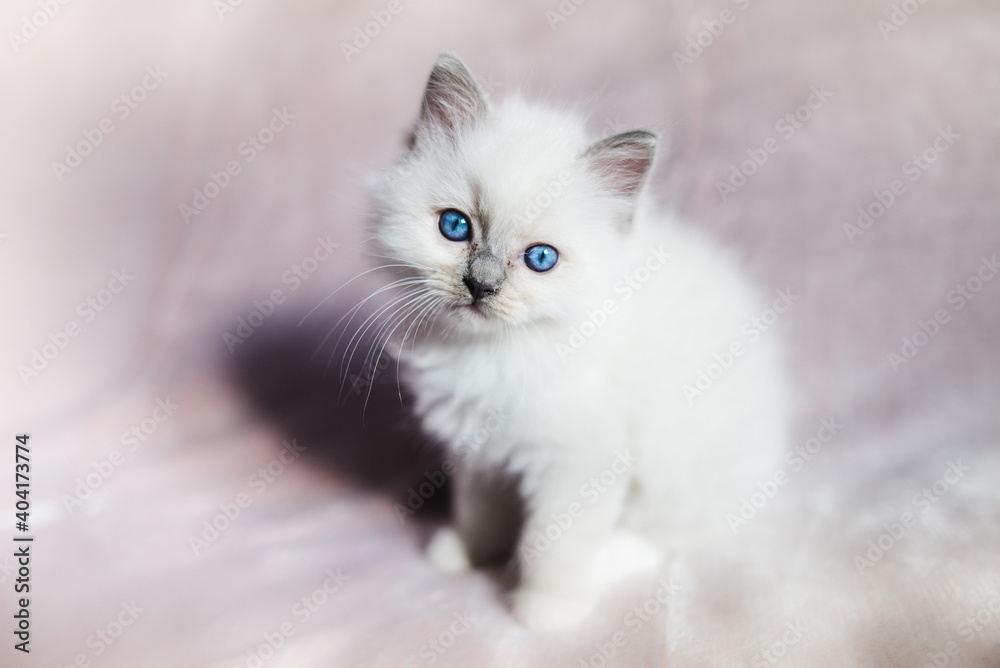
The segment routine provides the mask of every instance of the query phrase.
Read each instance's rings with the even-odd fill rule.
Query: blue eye
[[[453,209],[448,209],[441,213],[439,219],[439,228],[444,237],[452,241],[464,241],[470,238],[471,234],[471,229],[467,216],[461,212]]]
[[[544,244],[540,244],[529,247],[524,254],[524,263],[531,269],[537,272],[544,272],[550,270],[556,263],[558,259],[558,253],[555,248]]]

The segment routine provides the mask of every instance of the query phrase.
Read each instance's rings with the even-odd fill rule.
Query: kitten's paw
[[[595,590],[605,592],[611,589],[623,579],[641,573],[654,573],[661,566],[662,554],[652,543],[638,534],[624,529],[619,529],[612,533],[596,552],[592,568],[593,575],[591,583]]]
[[[590,615],[596,607],[596,600],[593,596],[557,594],[527,590],[519,590],[512,595],[512,611],[516,619],[525,627],[533,631],[550,631],[570,627],[582,621]]]
[[[432,538],[427,549],[427,555],[430,561],[443,571],[449,573],[462,573],[471,570],[471,565],[463,541],[457,532],[453,528],[446,527],[438,530]]]

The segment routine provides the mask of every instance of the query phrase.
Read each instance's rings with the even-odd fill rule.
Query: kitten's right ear
[[[462,130],[471,126],[488,113],[491,107],[488,97],[464,63],[456,56],[447,52],[440,55],[429,77],[412,143],[418,148],[422,143],[439,139],[453,140]]]
[[[635,197],[642,189],[653,162],[658,138],[654,133],[644,130],[633,130],[605,138],[590,146],[584,153],[585,158],[607,188],[616,195],[630,199]]]

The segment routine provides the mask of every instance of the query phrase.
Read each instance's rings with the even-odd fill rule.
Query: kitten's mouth
[[[482,300],[476,301],[465,301],[454,303],[449,308],[453,318],[460,322],[470,326],[476,327],[485,325],[495,320],[496,314],[489,304],[484,304]]]
[[[472,301],[467,303],[456,305],[455,310],[462,314],[467,318],[471,318],[477,320],[484,319],[489,319],[491,315],[489,308],[484,306],[482,302]]]

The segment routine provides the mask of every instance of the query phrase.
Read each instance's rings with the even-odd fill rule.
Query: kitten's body
[[[438,559],[457,567],[517,555],[521,573],[514,611],[527,625],[538,628],[560,626],[584,615],[599,595],[595,557],[622,528],[633,529],[663,545],[679,545],[729,532],[726,517],[756,482],[770,478],[785,444],[784,385],[773,337],[749,342],[740,326],[766,307],[729,256],[692,229],[646,209],[641,192],[652,158],[652,136],[638,131],[592,143],[577,118],[512,99],[494,108],[458,60],[444,55],[433,72],[413,145],[396,173],[376,187],[379,244],[387,255],[411,266],[423,292],[415,307],[445,310],[421,331],[407,363],[406,379],[426,431],[450,447],[457,462],[455,515],[460,542],[446,532],[431,546]],[[462,245],[441,237],[433,222],[437,211],[452,208],[469,212],[474,232]],[[531,243],[549,243],[560,251],[553,270],[535,274],[520,256]],[[470,297],[469,277],[487,277],[498,288],[477,301]],[[715,361],[723,374],[698,390],[697,375]],[[523,523],[517,515],[516,496],[524,502]]]
[[[442,442],[454,445],[456,458],[471,467],[492,470],[502,466],[522,476],[529,497],[544,491],[545,469],[556,464],[563,470],[579,468],[582,483],[587,460],[600,471],[609,467],[624,448],[637,460],[628,472],[637,482],[636,496],[624,511],[629,524],[649,523],[677,538],[712,529],[727,529],[725,514],[744,491],[738,483],[762,481],[773,473],[775,448],[783,445],[782,422],[776,412],[785,404],[774,340],[764,338],[751,345],[739,331],[742,324],[765,307],[733,267],[732,258],[667,217],[640,217],[629,240],[633,268],[641,267],[661,249],[669,249],[670,257],[638,290],[608,291],[571,322],[502,333],[486,341],[424,338],[408,358],[406,381],[416,397],[416,407],[426,430]],[[719,380],[688,402],[682,386],[696,389],[696,374],[736,342],[747,350]],[[614,304],[610,314],[601,307],[608,299]],[[586,499],[574,490],[574,500],[587,505]],[[619,281],[631,272],[623,269]]]

